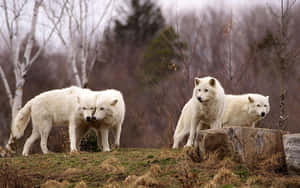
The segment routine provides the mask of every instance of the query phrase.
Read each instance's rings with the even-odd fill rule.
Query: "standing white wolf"
[[[177,125],[174,136],[174,141],[173,148],[178,148],[180,142],[189,132],[190,134],[186,146],[192,146],[196,132],[200,129],[201,130],[207,128],[221,128],[221,120],[223,112],[224,107],[225,95],[224,90],[220,83],[217,79],[212,77],[208,77],[198,78],[194,78],[195,84],[192,97],[184,106],[179,119]]]
[[[258,94],[245,94],[243,95],[226,95],[226,104],[223,117],[222,120],[222,125],[223,127],[230,126],[252,126],[254,129],[256,123],[266,117],[270,110],[269,97]]]
[[[49,152],[47,145],[48,137],[53,126],[58,125],[69,125],[69,133],[71,144],[71,151],[77,151],[76,134],[76,128],[80,125],[87,124],[92,119],[93,113],[95,113],[95,97],[90,90],[79,88],[74,86],[69,88],[53,90],[42,93],[38,95],[26,103],[23,108],[19,111],[12,124],[11,135],[7,145],[9,149],[14,139],[18,139],[22,137],[31,117],[32,121],[32,135],[26,140],[22,154],[27,156],[33,143],[41,136],[41,149],[44,154]]]
[[[115,145],[118,147],[120,144],[120,137],[123,123],[125,115],[125,105],[123,97],[121,92],[118,91],[113,89],[107,89],[109,90],[99,91],[101,92],[96,92],[96,111],[94,115],[97,121],[96,126],[94,129],[97,129],[98,133],[97,135],[101,134],[102,140],[102,141],[99,140],[99,136],[97,136],[98,139],[98,146],[100,142],[102,142],[103,151],[110,151],[110,148],[108,140],[109,133],[109,129],[112,129],[114,134],[115,140]]]

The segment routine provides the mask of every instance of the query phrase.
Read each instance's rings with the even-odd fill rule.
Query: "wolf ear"
[[[200,78],[196,77],[194,78],[195,86],[197,86],[200,82]]]
[[[266,98],[269,102],[269,96],[266,96]]]
[[[215,78],[214,80],[213,78],[209,80],[209,84],[213,87],[214,87],[216,83]]]
[[[113,102],[111,104],[111,106],[115,106],[117,104],[118,100],[119,99],[117,99],[113,100]]]
[[[248,95],[248,99],[250,103],[254,103],[254,100],[249,96]]]

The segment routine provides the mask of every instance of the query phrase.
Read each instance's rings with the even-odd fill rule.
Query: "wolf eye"
[[[208,89],[203,90],[206,92],[208,92]]]
[[[102,106],[100,109],[101,111],[105,109],[103,108]]]
[[[84,110],[86,110],[86,107],[81,108]]]
[[[262,105],[258,104],[257,103],[257,107],[260,107]]]
[[[201,89],[198,89],[199,92],[201,92]]]
[[[264,107],[267,107],[267,105],[264,105]]]

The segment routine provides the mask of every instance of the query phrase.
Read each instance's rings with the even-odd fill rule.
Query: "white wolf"
[[[96,111],[94,115],[96,119],[96,126],[94,126],[94,129],[97,129],[98,133],[97,135],[98,139],[98,146],[101,141],[102,143],[103,151],[110,151],[110,148],[108,140],[109,133],[109,129],[112,129],[114,134],[115,140],[115,145],[118,147],[120,144],[120,137],[123,123],[125,115],[125,105],[123,97],[121,92],[113,89],[109,89],[107,90],[102,91],[98,92],[94,92],[96,93]],[[101,134],[102,140],[100,141],[99,135]]]
[[[230,126],[250,126],[255,127],[255,124],[259,121],[266,117],[270,110],[269,97],[258,94],[246,94],[242,95],[226,95],[226,104],[223,117],[222,120],[222,125],[223,127]]]
[[[86,124],[93,118],[93,113],[95,113],[95,98],[91,91],[87,89],[83,89],[73,86],[73,87],[48,91],[38,95],[25,104],[23,108],[18,113],[13,121],[10,138],[7,145],[9,149],[14,139],[18,139],[22,137],[31,117],[33,127],[31,136],[26,140],[22,154],[28,156],[31,145],[41,136],[41,147],[43,154],[48,153],[47,142],[49,134],[53,126],[58,125],[69,125],[69,133],[71,144],[71,151],[77,151],[76,132],[77,125]]]
[[[188,141],[185,146],[192,146],[196,132],[196,131],[207,128],[217,128],[221,127],[221,119],[223,112],[224,107],[225,95],[224,90],[220,83],[216,78],[210,77],[199,78],[195,77],[195,85],[192,98],[185,104],[182,111],[179,119],[177,125],[174,136],[174,141],[173,148],[177,148],[181,140],[189,133],[190,133]]]

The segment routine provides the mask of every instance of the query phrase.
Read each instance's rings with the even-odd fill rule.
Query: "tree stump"
[[[280,155],[284,160],[284,154],[282,140],[283,131],[278,130],[257,128],[243,127],[228,127],[224,128],[212,129],[204,130],[200,131],[200,132],[196,139],[196,148],[203,159],[210,154],[215,153],[219,159],[226,157],[232,157],[234,160],[248,164],[253,164],[259,161],[271,159],[275,155]]]
[[[288,171],[291,174],[296,174],[300,175],[300,134],[285,134],[287,135],[283,135],[283,145],[285,153],[286,165],[287,165]]]

